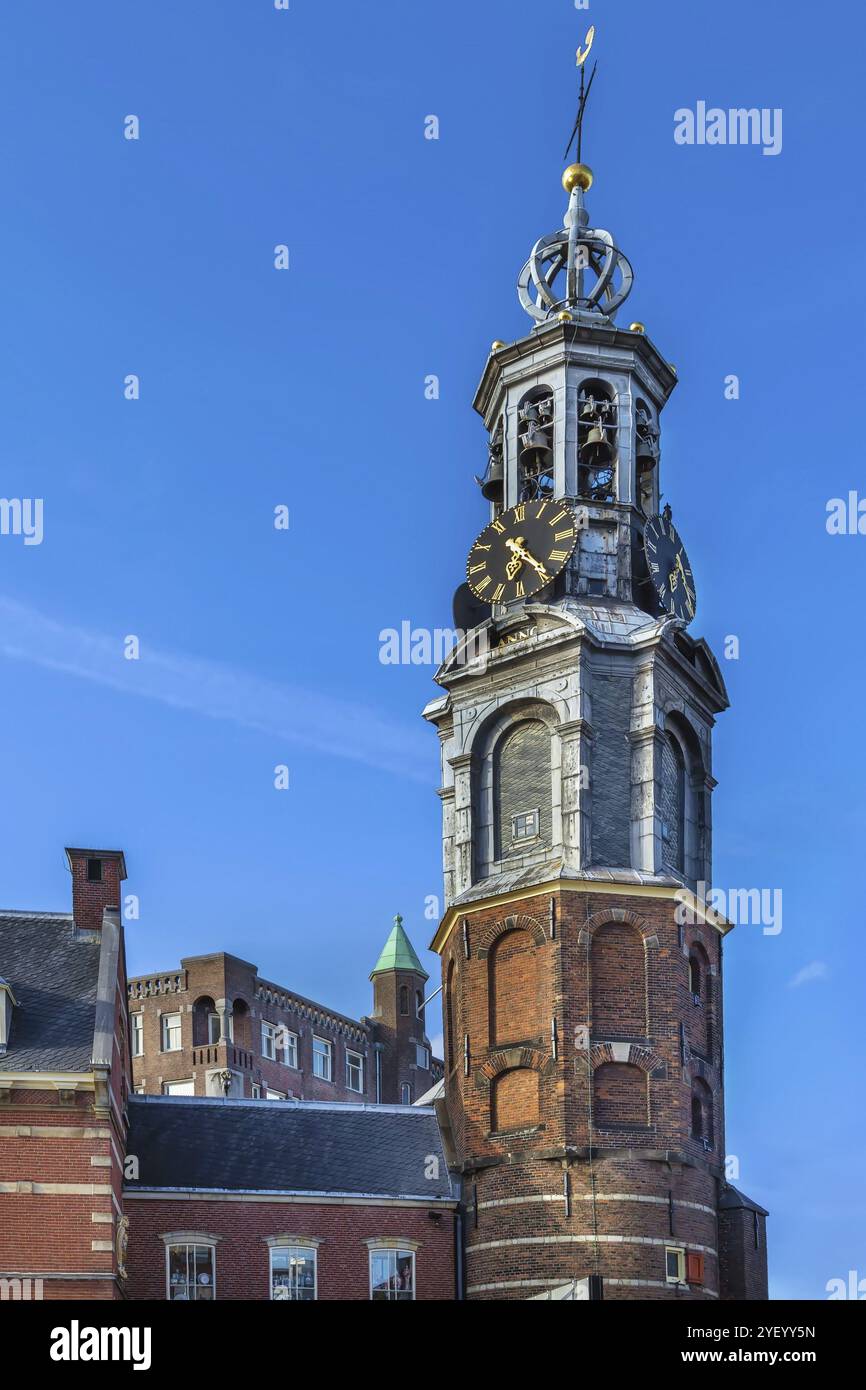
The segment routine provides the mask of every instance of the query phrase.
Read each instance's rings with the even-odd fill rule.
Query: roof
[[[384,946],[377,963],[371,974],[371,980],[376,974],[394,970],[409,971],[421,975],[425,979],[429,978],[420,961],[403,927],[401,917],[397,916],[392,930]]]
[[[101,945],[100,938],[76,938],[71,915],[28,912],[0,912],[0,973],[12,989],[15,999],[7,1050],[0,1058],[0,1072],[31,1071],[89,1071],[93,1053],[97,988]]]
[[[724,1189],[719,1199],[718,1205],[720,1210],[741,1209],[751,1210],[765,1217],[769,1215],[768,1211],[731,1185],[727,1185]]]
[[[412,1198],[433,1202],[454,1199],[436,1116],[432,1110],[405,1106],[148,1096],[130,1096],[128,1151],[139,1158],[139,1180],[125,1184],[128,1191],[160,1189],[314,1194]],[[438,1158],[438,1176],[429,1177],[431,1156]]]

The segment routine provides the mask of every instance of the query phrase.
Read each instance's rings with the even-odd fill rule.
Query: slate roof
[[[731,1185],[726,1185],[719,1199],[718,1205],[720,1210],[729,1209],[743,1209],[750,1210],[767,1217],[769,1212],[753,1200]]]
[[[10,984],[17,1003],[13,1011],[9,1042],[5,1054],[0,1055],[0,1072],[31,1071],[89,1071],[93,1051],[98,971],[101,945],[99,940],[74,938],[72,915],[28,912],[0,912],[0,973]]]
[[[139,1158],[139,1180],[126,1183],[127,1190],[178,1189],[410,1197],[432,1202],[454,1198],[435,1113],[431,1110],[405,1106],[149,1096],[130,1096],[128,1151]],[[427,1178],[430,1155],[438,1157],[438,1178]]]

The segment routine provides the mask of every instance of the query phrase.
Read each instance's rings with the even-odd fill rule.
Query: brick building
[[[433,1057],[425,1028],[424,996],[428,978],[398,917],[370,977],[374,985],[372,1015],[354,1020],[259,976],[256,965],[224,953],[182,959],[179,969],[132,978],[128,985],[135,1090],[140,1093],[236,1097],[412,1104],[442,1075],[442,1061]]]
[[[0,1299],[279,1299],[438,1300],[454,1298],[456,1200],[434,1108],[372,1102],[370,1095],[334,1083],[329,1100],[232,1099],[221,1085],[218,1097],[133,1094],[130,995],[141,1012],[169,1002],[185,1027],[195,1022],[198,989],[226,981],[215,993],[226,1019],[295,1024],[306,1045],[319,1037],[381,1059],[378,1088],[420,1085],[434,1074],[415,1057],[423,1034],[423,971],[398,921],[373,972],[375,1017],[356,1023],[259,981],[254,968],[232,957],[214,956],[183,963],[169,990],[144,995],[127,982],[118,902],[126,868],[120,852],[67,850],[72,877],[73,913],[0,913]],[[199,1049],[190,1037],[188,1057],[205,1087],[210,1062],[224,1064],[229,1089],[238,1070],[264,1085],[287,1069],[298,1073],[297,1090],[316,1090],[299,1047],[297,1067],[262,1057],[238,1064],[227,1039]],[[247,988],[248,1012],[235,1008]]]

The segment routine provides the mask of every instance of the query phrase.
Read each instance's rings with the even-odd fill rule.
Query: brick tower
[[[370,978],[373,984],[373,1011],[372,1018],[376,1075],[376,1098],[391,1097],[399,1103],[412,1104],[427,1091],[441,1072],[433,1062],[429,1040],[425,1033],[424,990],[429,977],[421,964],[398,915]]]
[[[432,945],[442,958],[447,1112],[465,1208],[465,1289],[471,1300],[543,1297],[598,1274],[606,1299],[766,1298],[765,1212],[725,1182],[722,1023],[722,943],[729,926],[704,905],[711,874],[712,728],[728,701],[720,670],[706,642],[688,631],[696,608],[695,582],[668,506],[659,514],[660,417],[678,377],[639,323],[619,328],[613,318],[632,287],[632,269],[607,232],[591,228],[584,201],[593,173],[577,162],[562,177],[569,200],[563,228],[537,243],[517,285],[534,328],[514,343],[494,343],[474,403],[489,433],[489,466],[482,483],[491,521],[470,552],[466,583],[455,596],[455,626],[471,630],[436,675],[446,693],[424,710],[441,741],[445,913]]]

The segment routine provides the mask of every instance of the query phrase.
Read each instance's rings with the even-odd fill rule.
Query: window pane
[[[273,1300],[314,1301],[316,1294],[315,1251],[304,1247],[282,1247],[273,1249],[271,1253],[272,1283],[272,1296]]]

